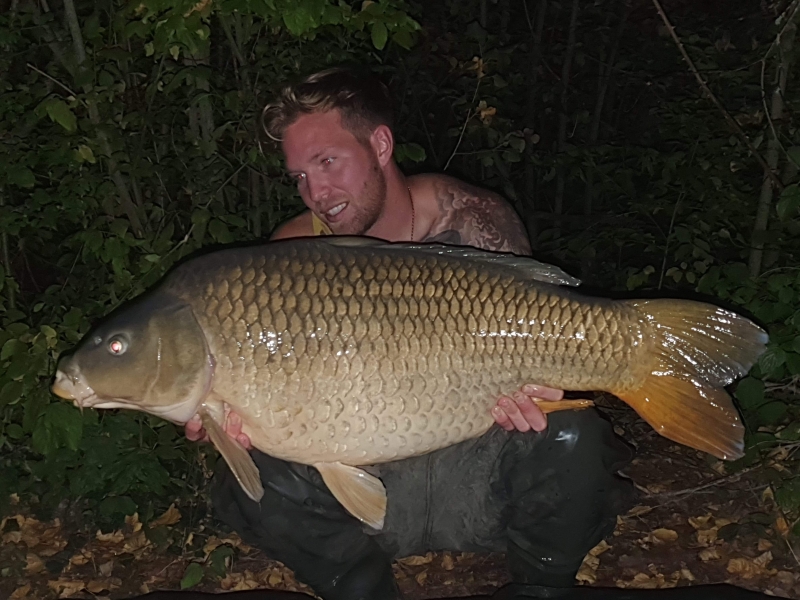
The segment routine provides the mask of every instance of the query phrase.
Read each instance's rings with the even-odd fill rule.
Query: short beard
[[[387,186],[386,177],[376,159],[373,157],[370,173],[358,198],[352,199],[350,208],[355,212],[347,222],[332,224],[331,229],[337,235],[365,235],[377,222],[385,208],[387,193]]]

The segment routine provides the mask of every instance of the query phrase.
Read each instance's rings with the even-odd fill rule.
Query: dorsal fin
[[[395,251],[409,251],[457,258],[490,264],[506,268],[516,272],[520,275],[540,282],[557,285],[577,286],[581,283],[579,279],[571,276],[558,267],[541,262],[529,257],[505,253],[492,252],[467,246],[456,246],[434,243],[401,242],[391,243],[374,238],[355,236],[331,236],[318,238],[319,242],[342,248],[370,248]]]

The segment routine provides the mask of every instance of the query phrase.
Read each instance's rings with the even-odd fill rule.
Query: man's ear
[[[392,159],[394,148],[394,139],[391,129],[385,125],[379,125],[372,133],[370,137],[370,144],[375,153],[379,163],[382,167],[387,165]]]

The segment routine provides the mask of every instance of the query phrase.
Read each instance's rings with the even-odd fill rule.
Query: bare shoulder
[[[418,178],[420,186],[424,188],[428,197],[434,200],[436,213],[425,241],[437,241],[450,244],[469,245],[488,250],[514,253],[521,255],[531,255],[530,244],[522,221],[510,203],[497,194],[445,175],[425,175]]]
[[[312,215],[311,211],[307,210],[300,214],[286,221],[277,227],[277,229],[271,234],[270,240],[276,240],[289,238],[310,236],[314,235],[312,220]]]

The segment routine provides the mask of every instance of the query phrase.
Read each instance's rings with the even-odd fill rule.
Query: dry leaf
[[[133,533],[135,533],[142,529],[142,523],[139,521],[138,512],[137,512],[132,515],[126,516],[125,521],[126,524],[131,527]]]
[[[696,579],[692,572],[687,568],[686,567],[682,567],[679,573],[681,578],[682,578],[688,581],[692,582]]]
[[[773,569],[771,570],[767,568],[769,563],[773,558],[771,552],[767,551],[754,559],[743,557],[730,559],[727,567],[727,571],[732,574],[737,575],[745,579],[751,579],[767,575],[775,574],[777,571]]]
[[[770,551],[766,551],[757,557],[753,560],[754,564],[766,568],[772,560],[773,556]]]
[[[625,517],[634,517],[641,516],[650,512],[654,509],[649,506],[639,505],[634,507],[626,513]]]
[[[786,520],[783,516],[778,516],[775,522],[774,527],[777,533],[783,537],[787,537],[790,531],[790,528]]]
[[[42,571],[45,567],[44,563],[41,558],[37,555],[33,553],[27,553],[26,558],[26,563],[25,572],[29,574],[34,574]]]
[[[98,569],[101,575],[105,577],[109,577],[113,570],[114,563],[113,559],[103,563],[99,565]]]
[[[442,566],[445,570],[449,571],[453,569],[455,565],[454,564],[454,560],[452,555],[448,552],[449,553],[444,553],[442,560]]]
[[[696,533],[696,537],[698,545],[705,547],[709,547],[715,544],[717,537],[718,528],[714,526],[714,528],[702,530],[698,530]]]
[[[797,581],[798,577],[797,575],[791,572],[787,571],[779,571],[776,576],[776,577],[781,584],[787,586],[792,586]]]
[[[57,580],[48,581],[48,586],[56,592],[60,598],[67,598],[76,594],[85,588],[85,584],[80,581],[76,581],[64,578],[60,578]]]
[[[9,600],[24,600],[28,597],[28,593],[30,592],[31,588],[30,584],[26,584],[13,591],[9,597]],[[1,526],[0,530],[2,530]]]
[[[114,532],[105,534],[98,530],[96,534],[96,539],[101,542],[106,543],[118,544],[124,541],[125,537],[121,530],[114,531]]]
[[[721,558],[718,552],[717,548],[709,548],[707,549],[701,550],[698,554],[699,559],[704,562],[707,562],[712,560],[716,560]]]
[[[651,532],[646,536],[637,542],[641,544],[657,544],[657,545],[674,542],[678,539],[678,535],[676,531],[670,529],[660,528]]]
[[[592,556],[598,557],[605,552],[611,548],[611,547],[605,540],[601,540],[595,547],[590,550],[588,554]]]
[[[81,550],[81,551],[72,556],[69,561],[69,564],[76,566],[82,566],[88,563],[91,559],[93,555],[92,551],[88,550]]]
[[[92,580],[87,583],[86,588],[90,593],[95,594],[105,591],[112,591],[112,590],[120,587],[122,582],[119,578],[109,578],[101,580]]]
[[[181,517],[180,513],[173,503],[162,515],[150,523],[150,527],[155,527],[165,525],[172,525],[180,521]]]
[[[771,549],[773,546],[772,542],[768,540],[761,538],[758,542],[757,548],[759,552],[763,552]]]
[[[423,556],[417,555],[413,555],[408,557],[402,558],[397,560],[397,562],[406,566],[417,566],[425,564],[431,563],[433,559],[433,553],[430,552]]]
[[[415,579],[418,585],[423,586],[425,583],[427,579],[428,575],[427,570],[423,570],[415,576]]]
[[[283,578],[280,572],[274,571],[269,574],[269,576],[266,582],[270,585],[274,587],[281,583]]]
[[[596,583],[597,577],[596,572],[600,564],[600,557],[588,554],[584,559],[576,575],[576,580],[582,583],[590,585]]]
[[[696,530],[705,529],[709,529],[709,524],[713,517],[710,513],[701,517],[690,517],[687,522]]]
[[[659,483],[652,483],[644,486],[649,493],[654,495],[662,493],[667,490],[667,484],[673,482],[669,482]]]
[[[123,547],[123,551],[129,553],[136,555],[141,555],[142,551],[150,545],[150,542],[147,538],[144,531],[139,531],[127,538]]]

